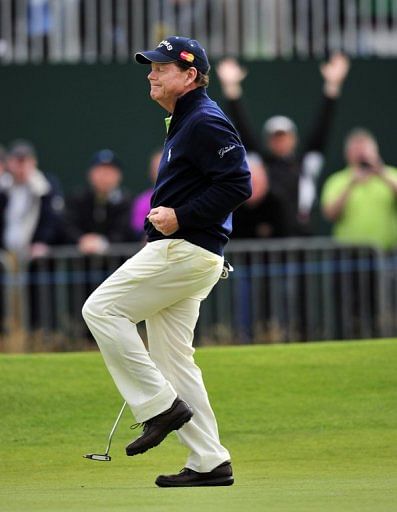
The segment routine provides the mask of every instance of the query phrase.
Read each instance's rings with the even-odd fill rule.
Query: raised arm
[[[350,67],[350,61],[346,56],[340,53],[336,53],[331,56],[328,62],[324,63],[320,66],[320,71],[324,80],[323,89],[323,96],[320,108],[314,121],[305,146],[303,152],[315,151],[323,153],[326,145],[334,115],[337,98],[340,96],[342,88]]]
[[[247,75],[247,70],[239,64],[237,60],[233,58],[227,58],[220,61],[216,68],[217,75],[221,85],[223,95],[226,101],[227,110],[241,137],[243,143],[247,151],[253,151],[259,153],[263,150],[260,140],[255,133],[242,100],[243,93],[242,84]]]

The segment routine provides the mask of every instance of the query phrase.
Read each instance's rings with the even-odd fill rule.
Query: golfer
[[[205,51],[197,41],[182,37],[173,36],[161,42],[155,50],[138,53],[134,56],[138,63],[149,65],[150,96],[171,115],[166,119],[167,136],[152,199],[145,226],[148,242],[142,250],[126,262],[91,295],[83,307],[83,316],[96,340],[112,378],[136,419],[143,427],[143,434],[125,448],[128,456],[142,453],[159,444],[171,431],[177,430],[180,441],[191,450],[184,468],[179,474],[157,477],[156,484],[162,487],[232,485],[233,478],[229,452],[220,442],[216,422],[199,369],[194,362],[192,343],[201,301],[206,298],[220,277],[223,267],[223,251],[232,227],[232,211],[251,195],[250,175],[245,158],[245,150],[233,126],[217,105],[206,94],[210,66]],[[137,331],[136,323],[146,320],[149,349],[148,353]]]

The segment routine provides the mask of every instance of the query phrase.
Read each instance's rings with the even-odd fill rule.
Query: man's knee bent
[[[88,323],[107,316],[128,318],[131,322],[136,323],[129,311],[124,311],[124,308],[119,305],[113,300],[106,298],[101,294],[96,289],[88,298],[82,308],[82,315],[87,324]]]
[[[95,291],[88,298],[84,304],[82,310],[82,315],[84,319],[88,324],[91,319],[96,317],[104,315],[104,307],[99,302],[96,297]]]

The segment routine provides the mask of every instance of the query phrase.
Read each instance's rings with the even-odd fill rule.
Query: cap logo
[[[173,47],[171,43],[167,40],[163,40],[159,43],[158,48],[165,46],[168,51],[174,50],[173,49]]]
[[[194,56],[193,54],[186,51],[182,51],[179,56],[180,56],[181,59],[186,61],[189,62],[193,62],[195,57]]]

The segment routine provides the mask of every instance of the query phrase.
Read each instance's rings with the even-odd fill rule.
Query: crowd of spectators
[[[141,237],[141,233],[134,230],[130,222],[130,213],[133,202],[131,194],[121,188],[122,176],[122,164],[116,154],[108,149],[100,150],[92,156],[87,173],[87,183],[85,187],[65,198],[58,181],[56,177],[39,169],[35,147],[29,141],[17,140],[11,144],[8,151],[0,147],[0,247],[21,256],[35,257],[48,255],[50,246],[66,244],[76,244],[80,251],[85,254],[103,253],[110,243],[135,241]]]
[[[320,66],[323,83],[322,98],[305,142],[300,144],[297,127],[293,120],[283,115],[276,115],[264,121],[262,135],[258,137],[252,127],[244,101],[242,84],[248,73],[233,57],[221,60],[216,69],[228,112],[236,126],[248,151],[248,161],[252,176],[253,196],[234,213],[234,236],[240,238],[270,238],[311,236],[317,234],[312,224],[313,208],[317,204],[318,178],[326,166],[325,152],[336,108],[350,65],[348,58],[342,54],[334,54],[328,61]],[[387,250],[397,246],[397,169],[383,163],[375,137],[367,129],[355,128],[346,136],[345,147],[346,168],[341,171],[333,172],[325,182],[320,201],[324,218],[332,223],[332,234],[338,241],[372,245]]]
[[[286,116],[276,115],[264,121],[262,136],[257,136],[252,127],[246,107],[244,103],[242,83],[248,72],[233,58],[224,59],[216,67],[227,109],[241,136],[246,149],[260,155],[265,166],[269,182],[268,192],[263,198],[264,202],[268,202],[282,212],[282,219],[277,215],[277,226],[271,226],[270,232],[282,237],[312,235],[311,212],[316,198],[317,180],[324,163],[324,152],[328,139],[337,101],[349,69],[349,61],[343,54],[334,54],[329,61],[321,66],[320,70],[324,80],[322,97],[307,140],[298,146],[299,139],[296,124]]]
[[[111,243],[145,241],[144,222],[150,207],[150,199],[162,153],[162,149],[156,149],[150,157],[148,173],[150,187],[138,194],[132,195],[123,185],[123,166],[118,156],[110,149],[101,149],[92,156],[87,169],[86,185],[65,198],[57,177],[40,170],[35,148],[29,141],[16,140],[7,149],[0,145],[0,247],[21,256],[36,257],[47,255],[51,245],[74,244],[84,254],[102,254]],[[233,238],[277,238],[315,235],[311,221],[313,206],[316,202],[318,189],[317,180],[324,167],[325,149],[337,101],[349,69],[349,60],[339,53],[321,66],[320,70],[324,80],[322,97],[306,144],[299,146],[298,130],[293,120],[283,115],[274,116],[264,122],[262,137],[257,137],[252,128],[243,99],[242,83],[248,73],[236,60],[228,58],[218,63],[217,72],[228,111],[240,134],[247,151],[247,158],[252,177],[252,197],[235,211]],[[325,181],[321,197],[321,206],[324,217],[333,224],[333,236],[340,241],[371,244],[384,249],[397,247],[397,169],[383,163],[375,137],[367,130],[355,129],[346,136],[345,147],[346,168],[333,174]]]

